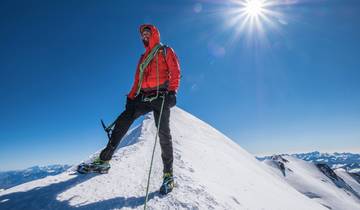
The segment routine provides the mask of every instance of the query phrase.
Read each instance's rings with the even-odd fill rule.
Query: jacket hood
[[[144,28],[150,28],[152,36],[151,34],[151,36],[149,40],[149,44],[147,48],[146,46],[144,47],[148,49],[146,50],[151,50],[154,46],[160,43],[160,34],[158,30],[154,25],[148,24],[142,24],[139,29],[140,34],[141,36],[142,30],[143,32]]]

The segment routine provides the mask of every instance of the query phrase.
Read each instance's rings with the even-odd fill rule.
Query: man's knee
[[[168,129],[159,129],[159,135],[160,141],[169,142],[171,142],[172,137],[170,133],[170,130]]]

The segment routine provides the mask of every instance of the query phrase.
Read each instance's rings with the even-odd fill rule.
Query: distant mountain
[[[70,165],[60,165],[56,165],[40,166],[36,166],[28,168],[24,170],[17,170],[0,172],[0,191],[7,189],[20,184],[34,180],[39,179],[46,177],[50,175],[56,175],[61,173],[65,171],[71,167]]]
[[[343,169],[339,168],[334,170],[329,167],[326,163],[316,163],[299,159],[294,156],[284,155],[273,155],[270,159],[266,159],[261,162],[270,169],[269,170],[298,191],[302,193],[309,198],[319,203],[328,209],[339,210],[351,210],[360,209],[360,184],[359,175],[353,173],[347,172]]]
[[[315,163],[325,163],[332,169],[336,169],[340,168],[344,169],[349,172],[353,173],[357,173],[360,174],[360,154],[348,153],[337,153],[339,152],[331,153],[321,153],[317,151],[313,151],[315,152],[304,153],[300,153],[292,154],[290,155],[300,159]],[[257,157],[258,160],[272,159],[270,158],[273,156],[266,156],[262,157]],[[288,155],[290,154],[282,154],[284,155]]]

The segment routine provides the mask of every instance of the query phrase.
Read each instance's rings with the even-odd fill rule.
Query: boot
[[[84,174],[93,172],[102,173],[100,174],[108,173],[108,171],[110,168],[110,166],[109,161],[104,161],[97,157],[93,162],[88,164],[84,163],[78,166],[77,172]]]
[[[160,188],[160,194],[165,195],[171,192],[175,185],[174,186],[174,181],[173,174],[171,173],[164,173],[163,178],[163,182]]]

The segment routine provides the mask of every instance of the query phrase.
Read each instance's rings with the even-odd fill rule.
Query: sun
[[[264,46],[269,43],[268,35],[271,33],[276,33],[281,31],[281,25],[286,24],[286,18],[283,14],[281,10],[282,1],[276,0],[227,0],[230,2],[221,10],[224,18],[224,23],[223,27],[224,31],[228,30],[232,32],[226,42],[230,46],[235,46],[234,43],[240,40],[245,40],[248,44],[255,43],[257,46],[259,43]]]
[[[260,15],[263,15],[264,11],[264,2],[260,0],[250,0],[244,3],[244,5],[245,12],[248,16],[252,17],[256,17]]]

